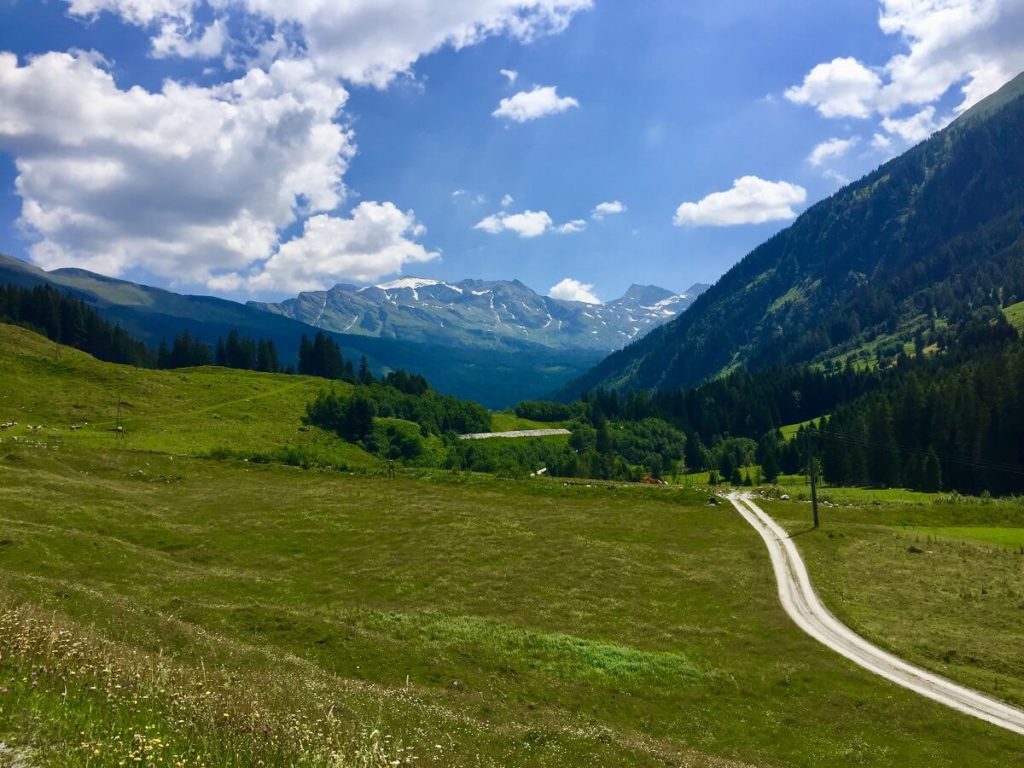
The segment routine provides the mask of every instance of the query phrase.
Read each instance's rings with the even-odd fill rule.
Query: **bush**
[[[569,405],[562,403],[543,401],[525,401],[515,406],[515,412],[518,417],[539,422],[561,422],[570,420],[579,415],[580,408],[578,404]]]

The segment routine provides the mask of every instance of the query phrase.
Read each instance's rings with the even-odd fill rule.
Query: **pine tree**
[[[313,352],[313,346],[307,336],[304,333],[301,338],[298,357],[298,373],[301,375],[317,375],[314,369]]]
[[[924,461],[922,485],[922,490],[929,492],[939,492],[942,488],[942,480],[941,465],[938,457],[934,449],[930,449]]]
[[[366,356],[363,355],[360,360],[358,378],[358,383],[362,385],[368,385],[374,383],[374,378],[370,370],[368,361]]]
[[[346,407],[342,427],[342,436],[351,442],[355,442],[365,439],[372,431],[374,418],[376,414],[376,408],[372,400],[361,392],[357,390],[353,395]]]
[[[870,447],[868,458],[868,479],[872,485],[884,488],[893,487],[899,484],[898,453],[891,418],[887,407],[881,402],[876,402],[870,411],[868,429],[868,440]]]

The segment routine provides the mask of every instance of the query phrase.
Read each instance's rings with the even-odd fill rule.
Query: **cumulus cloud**
[[[509,194],[505,194],[502,198],[500,202],[501,208],[505,209],[509,208],[514,202],[514,198]]]
[[[224,22],[218,18],[200,33],[196,33],[190,28],[175,22],[166,22],[161,28],[159,35],[152,40],[153,55],[157,58],[166,58],[170,57],[208,59],[217,57],[223,52],[228,41],[228,36]]]
[[[136,269],[180,285],[202,283],[217,290],[304,286],[375,274],[378,264],[391,269],[437,255],[415,242],[423,231],[389,202],[357,207],[350,218],[337,214],[345,198],[344,176],[356,146],[343,112],[348,95],[342,81],[385,87],[421,57],[443,47],[458,49],[501,34],[525,42],[562,31],[576,14],[591,7],[592,0],[334,0],[285,3],[274,0],[64,0],[71,16],[86,19],[110,12],[150,33],[153,57],[224,58],[227,66],[249,69],[234,80],[206,88],[167,80],[159,89],[119,88],[99,55],[50,53],[20,63],[14,55],[0,53],[0,152],[10,152],[17,172],[15,190],[23,202],[19,224],[34,240],[29,255],[43,267],[77,266],[117,275]],[[282,246],[282,232],[299,224],[304,234]],[[512,217],[509,228],[530,233],[531,221]],[[245,30],[244,39],[231,39],[228,28]],[[360,245],[367,238],[380,245],[376,250]],[[376,240],[361,233],[382,232]]]
[[[730,190],[711,194],[697,202],[685,202],[678,207],[674,219],[675,226],[727,226],[789,220],[795,218],[797,214],[793,207],[805,203],[807,194],[805,189],[792,183],[781,181],[767,181],[754,176],[747,176],[736,180]]]
[[[1024,4],[1018,0],[880,0],[879,26],[884,33],[898,37],[904,49],[882,64],[872,68],[854,58],[840,58],[814,67],[801,84],[785,91],[789,101],[814,106],[823,116],[865,118],[878,114],[891,124],[895,137],[914,142],[927,137],[926,127],[935,130],[995,90],[1024,69]],[[937,120],[923,112],[941,99],[955,87],[960,89],[960,100],[950,116]],[[899,119],[894,116],[906,109],[916,110],[912,117]]]
[[[830,62],[817,65],[808,74],[801,85],[789,88],[784,96],[793,103],[813,105],[824,117],[843,117],[866,118],[871,115],[882,84],[878,75],[853,58],[837,58]]]
[[[242,270],[275,252],[279,232],[304,215],[335,209],[344,199],[343,177],[354,150],[351,134],[334,120],[348,97],[343,87],[314,77],[309,62],[280,60],[267,71],[253,70],[235,81],[207,88],[166,81],[158,93],[135,87],[123,91],[93,55],[49,53],[20,64],[13,54],[0,54],[0,150],[14,155],[17,192],[22,199],[21,226],[37,239],[29,254],[42,267],[77,266],[116,275],[137,267],[177,283],[204,283],[220,272]]]
[[[254,274],[246,278],[247,287],[255,291],[295,292],[325,288],[342,278],[362,282],[372,282],[383,276],[401,271],[407,264],[428,262],[439,257],[439,252],[428,250],[414,239],[423,235],[425,229],[417,223],[413,211],[403,212],[392,203],[362,202],[353,211],[351,217],[345,218],[323,214],[311,217],[305,222],[302,235],[282,244],[275,254]]]
[[[598,299],[594,293],[594,285],[583,283],[571,278],[566,278],[561,281],[549,289],[549,296],[556,299],[593,304],[601,304],[602,302]]]
[[[547,212],[527,210],[521,213],[511,214],[502,213],[490,215],[476,224],[473,228],[492,234],[499,234],[506,231],[514,232],[523,238],[533,238],[544,234],[553,227],[553,220]]]
[[[487,216],[475,225],[474,229],[495,235],[507,232],[512,232],[523,238],[534,238],[548,233],[565,234],[574,234],[584,231],[587,223],[582,219],[572,220],[557,226],[548,212],[527,210],[520,213],[513,213],[501,212]]]
[[[830,160],[838,159],[844,156],[861,141],[858,136],[845,139],[837,138],[832,138],[817,145],[812,151],[807,159],[808,163],[815,167],[819,167]]]
[[[157,21],[170,19],[181,20],[191,20],[194,9],[200,4],[198,0],[66,0],[71,14],[76,16],[91,17],[103,12],[110,12],[120,16],[129,23],[140,25],[147,25]]]
[[[500,69],[499,72],[504,78],[506,78],[509,84],[514,84],[518,78],[519,73],[515,70],[507,69]]]
[[[522,123],[538,119],[547,116],[564,112],[569,109],[579,107],[579,102],[573,97],[558,97],[557,87],[547,86],[538,86],[530,91],[521,91],[510,97],[501,100],[497,109],[492,113],[494,117],[502,118]]]
[[[915,143],[926,139],[933,133],[943,127],[946,121],[936,121],[936,110],[934,106],[929,106],[919,112],[903,119],[885,118],[882,122],[882,127],[891,135],[897,136],[909,143]]]
[[[608,216],[623,214],[627,209],[626,205],[620,201],[615,201],[603,202],[594,207],[590,217],[595,220],[601,220]]]
[[[582,232],[586,229],[586,222],[581,219],[577,219],[565,223],[555,229],[556,232],[560,234],[576,234]]]
[[[892,138],[881,133],[875,133],[872,138],[872,147],[877,151],[885,153],[889,152],[892,148],[893,142]]]
[[[276,0],[66,0],[73,15],[90,16],[106,11],[117,14],[130,23],[146,26],[168,19],[190,24],[198,7],[209,7],[223,12],[248,15],[271,26],[270,36],[276,33],[299,35],[306,53],[322,73],[356,83],[385,87],[397,76],[408,71],[419,58],[446,46],[459,49],[475,44],[488,37],[503,34],[527,42],[544,35],[562,32],[576,14],[592,7],[593,0],[388,0],[304,0],[295,3]]]

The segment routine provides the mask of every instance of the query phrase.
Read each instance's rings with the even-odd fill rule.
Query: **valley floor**
[[[4,444],[0,462],[0,587],[3,593],[0,739],[33,751],[40,765],[111,765],[145,752],[212,765],[373,765],[414,756],[418,765],[857,765],[998,766],[1024,760],[1024,740],[878,680],[804,636],[780,609],[763,544],[728,505],[707,506],[706,496],[665,489],[565,487],[555,481],[516,482],[466,476],[398,481],[118,450],[50,449]]]
[[[395,766],[878,766],[1001,766],[1024,763],[1024,739],[950,710],[867,673],[804,635],[783,612],[762,541],[732,508],[695,489],[560,483],[421,470],[386,481],[379,460],[325,433],[301,425],[305,404],[326,385],[320,380],[214,369],[159,372],[103,364],[22,330],[0,326],[0,423],[20,422],[0,433],[0,742],[0,760],[37,766]],[[1013,544],[1024,519],[1019,503],[887,502],[828,508],[822,531],[798,537],[815,583],[831,610],[872,641],[948,676],[1016,703],[1024,701],[1021,555]],[[773,516],[795,531],[805,524],[807,505],[795,501],[766,503]],[[119,402],[127,432],[114,431]]]

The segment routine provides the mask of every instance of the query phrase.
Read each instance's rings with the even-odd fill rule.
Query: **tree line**
[[[420,441],[399,425],[386,420],[396,420],[415,424],[421,437],[444,436],[451,438],[459,434],[490,431],[491,413],[476,403],[440,394],[432,389],[424,377],[401,370],[390,372],[379,381],[362,365],[352,390],[345,392],[335,389],[322,391],[315,400],[307,405],[306,423],[334,432],[347,441],[360,444],[369,451],[379,453],[383,447],[390,458],[415,458],[423,450]],[[396,448],[398,453],[391,455],[391,448]],[[383,423],[383,430],[377,429]]]
[[[960,322],[944,329],[948,346],[926,355],[924,340],[917,340],[912,353],[901,350],[892,360],[872,368],[791,366],[752,372],[741,370],[693,388],[658,392],[597,390],[581,397],[585,417],[573,425],[573,444],[580,458],[592,450],[611,456],[586,471],[608,474],[618,458],[635,460],[614,437],[640,425],[661,423],[675,430],[672,445],[681,445],[688,470],[711,470],[714,478],[740,484],[754,481],[742,469],[756,463],[759,479],[774,482],[780,474],[806,473],[815,461],[825,481],[834,485],[903,486],[926,491],[1007,494],[1024,493],[1024,350],[1018,335],[997,309],[985,305]],[[642,444],[652,473],[671,466],[674,452],[655,441]],[[791,441],[784,440],[779,428],[790,423],[806,423]],[[594,437],[610,424],[612,440]]]
[[[169,342],[163,338],[155,350],[133,336],[120,326],[104,319],[82,300],[48,285],[26,288],[7,284],[0,286],[0,320],[28,328],[56,342],[85,352],[100,360],[146,368],[169,369],[214,365],[235,369],[277,373],[307,375],[352,382],[373,380],[367,359],[363,356],[357,367],[345,358],[336,340],[319,331],[313,339],[302,335],[297,365],[283,363],[273,339],[249,337],[234,329],[211,345],[185,329]]]
[[[25,327],[37,332],[58,343],[83,351],[102,361],[148,367],[155,366],[155,355],[145,344],[134,338],[118,325],[106,321],[80,300],[47,286],[24,288],[4,284],[0,289],[0,320]]]

